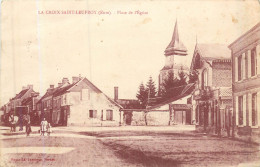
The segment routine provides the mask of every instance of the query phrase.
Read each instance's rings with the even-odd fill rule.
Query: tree
[[[186,73],[184,72],[182,66],[181,69],[178,73],[179,78],[178,85],[178,86],[182,86],[187,85],[186,79],[187,77],[186,78]]]
[[[148,94],[149,98],[154,98],[156,96],[156,92],[157,93],[155,84],[151,76],[150,77],[146,85],[146,89],[149,95]]]
[[[194,70],[190,72],[189,77],[189,83],[195,83],[198,79],[198,72],[195,70]]]
[[[174,93],[173,88],[177,87],[178,85],[179,80],[178,79],[174,77],[174,75],[173,71],[169,70],[171,71],[168,71],[168,75],[167,79],[164,80],[162,94],[162,98],[165,99],[170,98],[174,96]]]
[[[136,96],[140,103],[143,109],[144,108],[145,108],[147,104],[148,94],[147,90],[142,82],[139,87],[139,89]]]

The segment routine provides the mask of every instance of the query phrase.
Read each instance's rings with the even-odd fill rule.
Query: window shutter
[[[244,80],[246,78],[245,75],[246,73],[245,72],[246,68],[245,63],[245,53],[243,53],[242,56],[242,70],[241,68],[242,74],[242,79]]]
[[[246,103],[247,105],[246,101],[247,103],[246,95],[243,95],[243,110],[242,108],[243,112],[243,125],[246,126]]]
[[[248,74],[248,78],[252,77],[251,76],[251,50],[248,50],[247,54],[248,52],[247,56],[248,70],[247,68]]]
[[[249,126],[252,126],[252,94],[248,94],[248,105],[249,119]]]
[[[239,125],[239,120],[238,122],[239,118],[239,113],[238,115],[239,110],[238,97],[237,95],[235,98],[235,104],[236,102],[235,106],[236,105],[235,109],[236,119],[236,125]]]
[[[235,57],[235,82],[239,81],[238,80],[238,57]]]
[[[256,47],[256,60],[257,74],[259,74],[260,76],[260,46],[259,43]]]
[[[256,118],[259,118],[257,119],[256,120],[256,126],[257,124],[259,128],[260,118],[260,101],[259,103],[260,99],[260,90],[258,93],[257,91],[256,100],[256,106],[257,104],[256,109]]]

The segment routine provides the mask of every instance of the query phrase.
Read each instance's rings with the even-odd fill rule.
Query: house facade
[[[33,85],[26,85],[28,86],[24,86],[21,91],[17,94],[16,95],[15,97],[11,98],[9,102],[10,102],[7,113],[12,112],[14,112],[16,107],[21,106],[22,106],[22,101],[32,96],[32,94],[36,93],[33,89]]]
[[[232,83],[234,114],[235,130],[236,130],[234,135],[242,136],[249,136],[253,137],[255,136],[259,136],[260,113],[260,105],[259,101],[260,97],[260,22],[228,46],[232,52]]]
[[[231,79],[231,60],[230,51],[226,45],[216,44],[198,44],[197,42],[195,48],[191,65],[190,70],[197,74],[197,78],[195,89],[193,93],[192,99],[193,109],[195,113],[195,124],[197,125],[197,129],[200,130],[212,133],[221,134],[225,134],[230,135],[230,128],[232,124],[232,102]]]
[[[28,114],[32,114],[36,106],[36,100],[34,99],[37,99],[39,95],[39,93],[34,91],[33,89],[33,85],[26,85],[28,86],[23,86],[21,91],[12,98],[10,99],[8,103],[7,103],[3,106],[4,114],[2,120],[4,122],[7,124],[8,122],[8,118],[11,113],[20,116],[25,113],[28,112],[30,113]]]
[[[86,78],[81,78],[73,77],[73,83],[69,84],[66,86],[58,88],[53,94],[53,110],[51,116],[53,125],[71,126],[73,125],[92,126],[117,126],[121,125],[122,114],[119,109],[123,108],[113,100],[107,96]]]
[[[39,122],[39,120],[37,116],[36,109],[36,105],[38,101],[40,98],[39,93],[37,92],[32,92],[30,97],[27,98],[22,101],[21,106],[27,107],[28,111],[30,115],[31,124],[33,125],[37,125]]]

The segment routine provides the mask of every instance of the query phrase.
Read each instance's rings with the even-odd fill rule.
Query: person
[[[26,126],[26,133],[28,137],[32,131],[31,129],[31,125],[30,116],[28,112],[24,117],[24,121]]]
[[[45,133],[47,129],[47,125],[48,123],[45,119],[44,117],[43,120],[41,123],[41,135],[45,136],[44,135],[44,133]]]
[[[13,127],[15,133],[16,131],[16,125],[18,121],[18,116],[14,116]]]
[[[50,136],[51,130],[51,124],[49,122],[47,125],[47,132],[48,136]]]
[[[12,113],[9,117],[9,120],[8,120],[10,124],[11,130],[10,128],[10,132],[14,132],[14,125],[13,127],[14,119],[14,115]]]

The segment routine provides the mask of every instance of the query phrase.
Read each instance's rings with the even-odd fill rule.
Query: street
[[[187,131],[141,131],[136,127],[137,130],[126,130],[120,131],[110,130],[109,127],[104,130],[88,131],[83,128],[79,131],[74,131],[68,127],[56,129],[50,137],[42,136],[35,132],[30,137],[26,137],[24,134],[8,135],[7,134],[1,135],[1,166],[92,166],[181,166],[254,166],[258,166],[257,162],[260,158],[259,146],[226,138],[212,137],[186,130]]]

